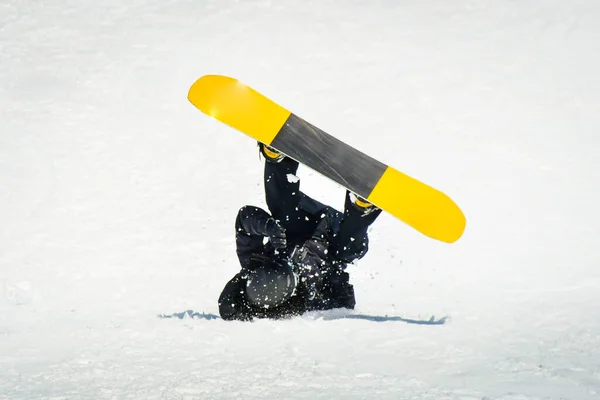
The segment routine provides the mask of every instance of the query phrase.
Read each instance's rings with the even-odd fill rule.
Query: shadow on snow
[[[437,319],[433,315],[428,319],[411,319],[398,316],[383,316],[360,314],[356,314],[344,312],[337,310],[333,310],[328,312],[311,312],[303,315],[302,318],[316,320],[327,320],[325,321],[347,319],[362,320],[376,322],[403,322],[411,324],[428,325],[441,325],[445,323],[448,318],[447,316]],[[170,314],[160,314],[158,318],[171,319],[185,319],[189,318],[193,319],[210,320],[219,320],[222,318],[215,314],[200,312],[196,312],[192,310],[187,310],[182,312]]]

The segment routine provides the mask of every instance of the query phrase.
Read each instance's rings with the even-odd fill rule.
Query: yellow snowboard
[[[465,228],[466,219],[459,207],[445,194],[359,151],[316,127],[249,87],[233,78],[217,75],[205,75],[195,82],[190,89],[188,96],[189,101],[204,113],[273,148],[331,179],[424,234],[438,240],[451,243],[460,238]]]

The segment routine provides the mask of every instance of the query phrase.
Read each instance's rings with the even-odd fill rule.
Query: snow
[[[287,174],[286,177],[288,181],[288,182],[292,183],[296,183],[300,181],[300,178],[297,176],[293,174]]]
[[[479,0],[435,1],[203,1],[21,1],[0,4],[0,398],[5,399],[153,399],[279,399],[594,399],[600,397],[600,211],[600,163],[596,160],[600,142],[600,4],[595,0],[494,2]],[[158,319],[157,314],[192,310],[217,313],[216,300],[225,282],[237,271],[233,225],[238,208],[248,203],[264,207],[261,164],[253,141],[203,115],[186,101],[188,87],[200,76],[212,73],[234,76],[347,143],[447,193],[460,205],[468,219],[465,236],[452,246],[429,239],[386,214],[371,229],[370,253],[350,269],[360,314],[422,317],[450,315],[450,322],[440,327],[354,320],[325,320],[316,315],[285,321],[236,322]],[[310,171],[301,168],[302,190],[341,209],[344,191]]]

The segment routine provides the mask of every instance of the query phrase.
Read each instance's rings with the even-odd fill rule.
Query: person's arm
[[[242,269],[249,269],[251,265],[251,257],[254,255],[264,255],[265,251],[263,243],[263,238],[267,236],[275,248],[281,248],[286,246],[285,229],[265,211],[257,207],[251,206],[246,206],[241,208],[236,219],[235,227],[236,231],[236,250]]]
[[[225,320],[238,320],[245,321],[253,319],[245,298],[245,291],[246,279],[242,278],[242,273],[238,273],[226,284],[218,300],[219,312],[220,316]]]

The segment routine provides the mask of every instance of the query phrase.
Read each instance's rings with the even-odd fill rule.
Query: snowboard
[[[202,112],[235,129],[271,147],[328,178],[394,216],[413,228],[430,237],[445,242],[452,243],[459,239],[464,231],[466,223],[465,216],[455,202],[444,193],[409,176],[392,167],[369,156],[327,133],[303,119],[236,79],[219,75],[206,75],[197,80],[191,87],[187,99]]]

